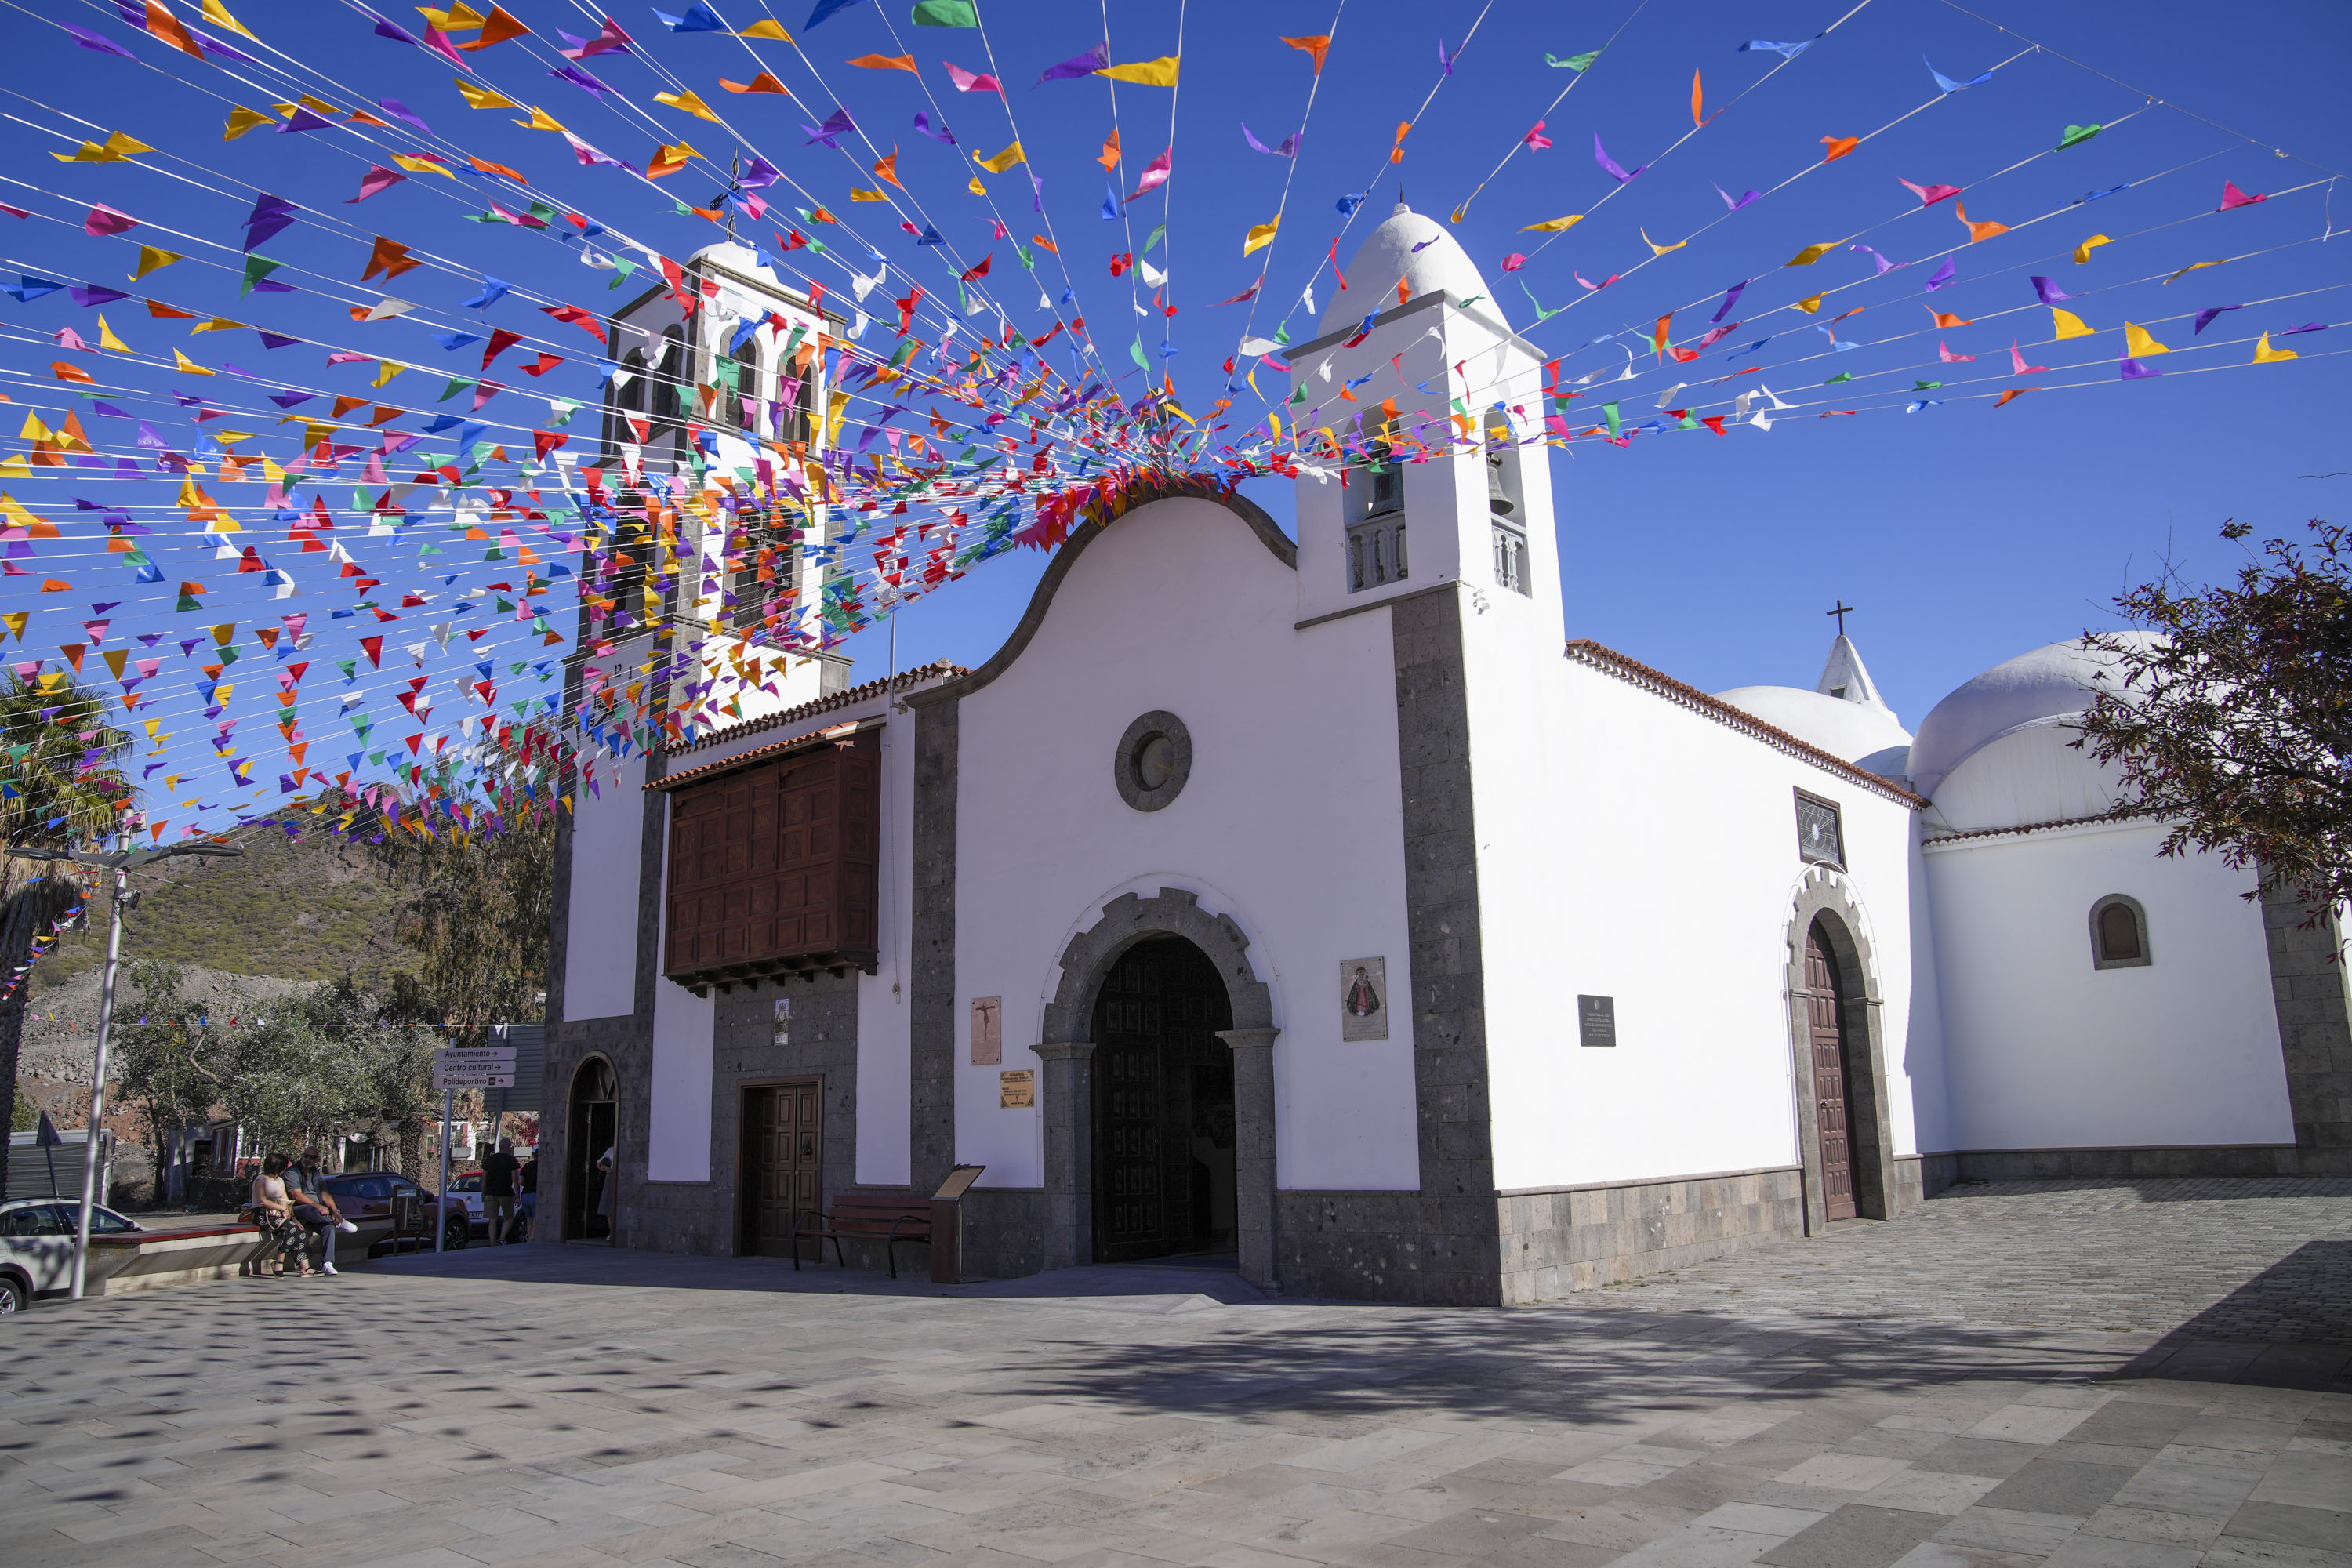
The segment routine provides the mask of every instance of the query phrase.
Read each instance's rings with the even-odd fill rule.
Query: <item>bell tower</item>
[[[1475,592],[1474,610],[1557,651],[1562,633],[1538,350],[1516,335],[1475,267],[1444,226],[1399,203],[1345,268],[1347,286],[1325,310],[1317,338],[1290,351],[1297,431],[1299,619],[1314,620],[1454,581]]]

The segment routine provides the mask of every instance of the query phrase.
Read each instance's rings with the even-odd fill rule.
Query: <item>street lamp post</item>
[[[90,1105],[85,1141],[85,1166],[70,1276],[70,1299],[80,1300],[84,1295],[88,1249],[98,1180],[101,1121],[111,1016],[116,991],[129,870],[171,858],[188,855],[240,857],[241,849],[215,844],[183,844],[134,854],[131,850],[130,825],[127,820],[117,835],[117,848],[111,853],[81,854],[20,846],[10,852],[24,858],[68,862],[110,871],[114,879],[108,950],[103,973]]]

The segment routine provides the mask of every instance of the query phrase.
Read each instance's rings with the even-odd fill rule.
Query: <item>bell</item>
[[[1488,497],[1490,510],[1497,515],[1509,516],[1516,510],[1515,503],[1503,489],[1502,459],[1498,457],[1490,457],[1486,462],[1489,469],[1488,483]]]

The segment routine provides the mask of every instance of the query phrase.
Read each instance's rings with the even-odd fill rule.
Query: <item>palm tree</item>
[[[70,679],[49,689],[13,676],[0,700],[0,973],[2,984],[26,963],[34,939],[85,897],[83,886],[65,863],[29,858],[12,852],[20,847],[60,847],[96,841],[118,825],[132,789],[114,761],[131,743],[131,735],[108,721],[108,704],[103,696]],[[27,985],[19,983],[0,1005],[0,1100],[14,1105]],[[0,1194],[7,1189],[6,1147],[0,1144]]]

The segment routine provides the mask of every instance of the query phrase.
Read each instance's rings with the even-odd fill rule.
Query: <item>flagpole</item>
[[[108,950],[105,962],[86,1142],[81,1200],[77,1220],[70,1283],[70,1299],[78,1300],[84,1297],[89,1244],[98,1181],[105,1082],[111,1021],[119,968],[127,873],[123,863],[112,868],[113,883]],[[131,841],[128,816],[118,830],[117,850],[126,864]]]

